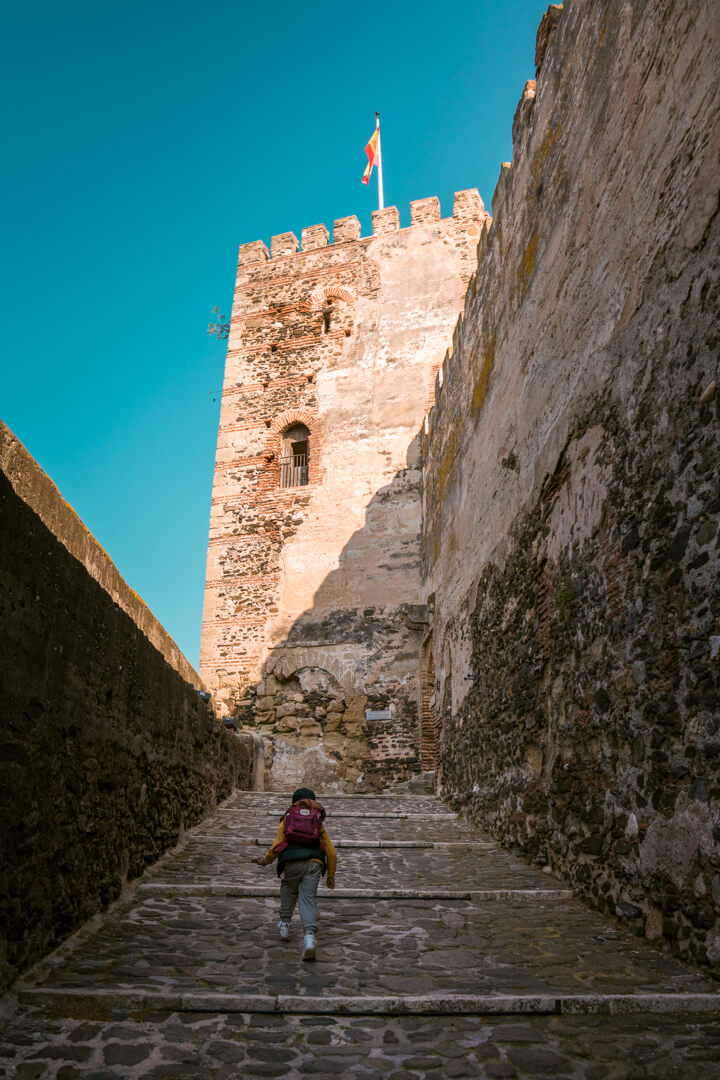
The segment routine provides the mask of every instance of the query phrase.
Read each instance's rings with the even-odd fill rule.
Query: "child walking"
[[[280,898],[279,934],[283,940],[289,937],[291,921],[297,903],[304,934],[303,961],[315,960],[316,950],[317,918],[316,895],[321,876],[327,872],[327,884],[330,889],[335,888],[336,852],[323,824],[326,814],[324,807],[316,799],[312,789],[301,787],[292,794],[292,806],[282,816],[276,838],[264,856],[252,860],[258,865],[267,865],[278,859],[277,874],[281,877]]]

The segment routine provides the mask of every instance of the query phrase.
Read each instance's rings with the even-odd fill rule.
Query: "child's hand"
[[[327,878],[327,886],[332,890],[334,890],[335,886],[335,879],[333,878]]]
[[[259,866],[264,866],[266,865],[264,857],[256,857],[251,860],[254,864],[255,864]]]

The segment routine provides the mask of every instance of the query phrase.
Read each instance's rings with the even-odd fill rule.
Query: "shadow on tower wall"
[[[429,617],[421,574],[422,477],[419,433],[408,446],[405,465],[367,503],[363,527],[355,531],[339,552],[336,569],[329,573],[315,592],[312,605],[301,613],[270,649],[260,681],[248,689],[232,711],[237,725],[259,731],[265,740],[265,787],[275,789],[303,783],[325,790],[376,791],[417,774],[422,768],[421,737],[422,688],[419,673]]]

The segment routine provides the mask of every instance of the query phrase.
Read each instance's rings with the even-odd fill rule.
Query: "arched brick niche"
[[[263,486],[268,490],[286,490],[290,492],[296,488],[316,483],[320,478],[320,426],[318,418],[310,409],[299,408],[285,411],[274,419],[268,431],[263,456],[266,467],[263,474]],[[300,433],[301,429],[305,430],[308,444],[307,465],[307,480],[300,483],[288,483],[287,463],[282,460],[290,456],[288,452],[294,431]]]
[[[343,330],[348,337],[352,331],[354,323],[354,308],[356,299],[353,293],[345,287],[334,285],[318,286],[311,295],[310,306],[322,316],[321,333]]]

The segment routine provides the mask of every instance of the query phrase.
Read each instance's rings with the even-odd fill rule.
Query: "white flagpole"
[[[383,180],[382,165],[381,138],[380,131],[379,112],[376,112],[376,127],[378,132],[377,145],[378,190],[379,209],[384,209],[384,204]]]

